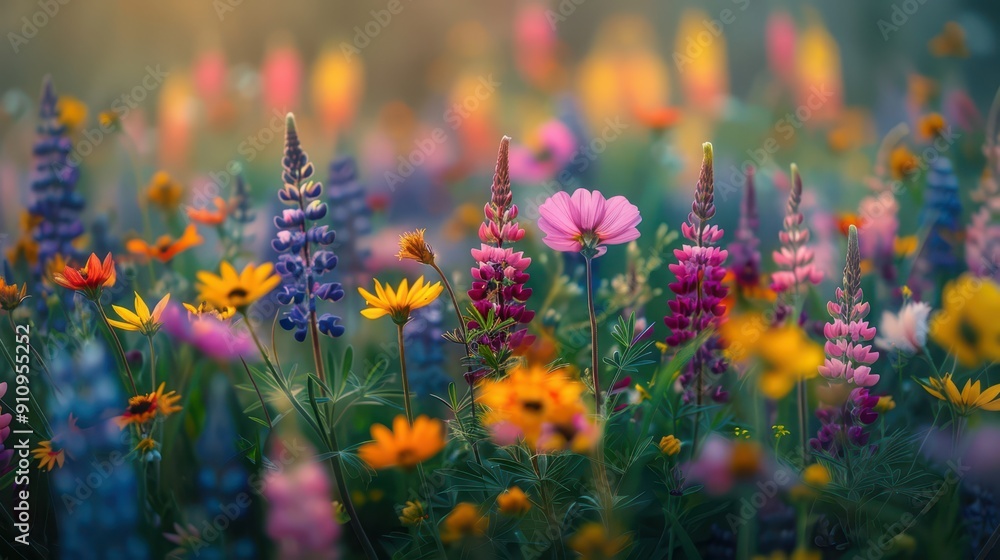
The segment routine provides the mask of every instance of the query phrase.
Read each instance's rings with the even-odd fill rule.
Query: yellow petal
[[[377,319],[388,314],[386,310],[379,308],[367,308],[360,311],[364,317],[371,319]]]
[[[135,296],[134,305],[136,310],[136,314],[141,322],[148,322],[150,318],[150,312],[148,307],[136,291]]]
[[[954,404],[958,404],[962,402],[962,398],[955,383],[952,380],[950,376],[945,378],[945,388],[948,400]]]
[[[130,331],[138,331],[139,329],[137,326],[132,324],[109,319],[108,321],[110,325],[121,330]]]
[[[141,320],[136,314],[129,310],[123,307],[115,305],[112,305],[113,310],[125,321],[132,324],[137,326],[142,324]]]

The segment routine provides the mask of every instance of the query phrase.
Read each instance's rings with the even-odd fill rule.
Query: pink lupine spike
[[[792,164],[791,168],[792,182],[784,220],[784,230],[778,233],[782,246],[779,250],[773,252],[773,259],[780,270],[772,274],[772,289],[780,294],[798,295],[809,285],[817,285],[822,279],[822,272],[813,264],[814,252],[806,245],[810,238],[809,230],[802,226],[804,218],[799,209],[802,195],[802,180],[796,165]]]

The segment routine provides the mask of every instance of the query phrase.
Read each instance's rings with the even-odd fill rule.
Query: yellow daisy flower
[[[921,385],[927,392],[936,398],[950,403],[960,415],[967,416],[979,409],[990,411],[1000,411],[1000,384],[993,385],[982,392],[980,381],[967,380],[961,392],[953,380],[952,376],[949,372],[942,379],[931,378]]]
[[[121,306],[112,305],[113,310],[118,314],[122,321],[113,320],[109,319],[109,323],[116,328],[127,331],[136,331],[146,336],[151,336],[157,333],[162,325],[160,318],[169,301],[170,293],[166,294],[156,305],[152,312],[136,291],[134,303],[135,313]]]
[[[65,451],[62,449],[54,449],[52,446],[52,441],[41,441],[38,448],[32,450],[32,453],[39,462],[38,468],[41,470],[47,470],[51,471],[55,468],[61,468],[65,460]]]
[[[239,274],[230,263],[224,261],[221,265],[221,275],[216,275],[207,271],[197,272],[199,298],[218,309],[231,308],[242,310],[271,291],[280,284],[281,278],[273,273],[274,269],[273,264],[268,262],[258,266],[249,263]]]
[[[375,295],[360,287],[359,291],[370,307],[361,310],[361,314],[367,318],[375,320],[388,314],[396,324],[404,324],[408,321],[411,311],[428,305],[438,297],[444,289],[440,282],[432,284],[426,283],[422,275],[411,287],[407,279],[403,279],[396,291],[388,283],[384,286],[375,278]]]

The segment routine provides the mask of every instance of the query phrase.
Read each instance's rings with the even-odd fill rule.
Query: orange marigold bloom
[[[417,229],[412,232],[406,232],[400,236],[399,245],[399,251],[396,256],[399,260],[408,259],[429,265],[433,265],[435,261],[435,255],[431,247],[425,240],[425,229]]]
[[[899,146],[892,151],[889,157],[889,167],[891,175],[895,180],[900,180],[914,172],[917,168],[919,163],[917,157],[904,146]]]
[[[220,225],[225,221],[228,215],[229,208],[225,200],[221,197],[215,197],[213,200],[215,211],[208,208],[198,208],[190,207],[186,208],[186,212],[190,220],[198,223],[215,226]]]
[[[444,544],[450,544],[467,537],[481,536],[485,534],[489,524],[489,518],[481,514],[477,505],[467,502],[462,502],[457,504],[443,521],[441,531],[441,539]]]
[[[921,118],[918,123],[918,133],[921,139],[928,140],[932,140],[938,137],[947,127],[947,123],[944,118],[940,113],[931,113]]]
[[[12,311],[18,307],[27,296],[27,284],[22,284],[20,288],[15,284],[7,284],[5,278],[0,275],[0,309],[8,311]]]
[[[154,258],[165,263],[173,259],[179,253],[202,243],[204,239],[198,234],[194,224],[189,224],[181,237],[175,240],[167,235],[161,236],[152,246],[140,239],[129,240],[126,244],[126,248],[129,252],[149,258]]]
[[[183,409],[175,404],[182,398],[173,391],[165,393],[165,383],[161,383],[156,392],[131,397],[127,408],[123,415],[114,418],[115,423],[122,429],[131,424],[140,425],[153,420],[158,416],[168,416]]]
[[[77,269],[66,264],[61,272],[54,273],[52,279],[56,284],[65,288],[82,292],[90,299],[98,299],[105,287],[112,287],[116,282],[116,273],[115,264],[110,251],[102,261],[92,252],[84,267]]]
[[[404,415],[397,415],[394,420],[392,430],[381,424],[376,424],[371,427],[371,434],[374,441],[361,446],[358,451],[359,457],[374,469],[383,469],[397,466],[409,469],[432,457],[442,450],[445,445],[443,424],[438,420],[422,415],[416,418],[411,428]]]
[[[147,188],[147,198],[149,202],[159,207],[166,212],[171,212],[175,211],[181,202],[184,194],[184,188],[178,183],[167,173],[163,171],[159,171],[153,175]]]
[[[500,511],[507,515],[518,516],[523,515],[531,509],[532,505],[527,495],[518,486],[512,486],[497,497],[497,504]]]
[[[31,451],[34,457],[39,461],[38,469],[43,470],[47,470],[51,471],[55,468],[60,468],[64,465],[65,459],[65,451],[62,449],[54,449],[52,441],[47,440],[39,442],[39,447]]]

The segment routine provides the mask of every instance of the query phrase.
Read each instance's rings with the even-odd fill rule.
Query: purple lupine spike
[[[300,342],[305,340],[308,330],[312,328],[314,337],[320,333],[333,337],[341,336],[345,330],[339,323],[340,317],[328,313],[316,317],[316,299],[336,302],[345,295],[340,283],[324,281],[324,276],[336,267],[337,257],[327,247],[335,241],[335,233],[326,226],[315,222],[327,216],[328,206],[318,198],[322,195],[322,184],[309,180],[313,173],[313,167],[300,145],[293,116],[290,112],[286,119],[286,136],[283,159],[283,185],[279,192],[279,200],[292,207],[281,212],[273,221],[278,229],[271,246],[279,255],[274,268],[283,279],[277,298],[282,305],[292,305],[279,322],[284,329],[294,331],[294,337]]]
[[[39,112],[38,137],[34,145],[34,170],[31,177],[32,202],[28,211],[40,219],[33,235],[38,243],[38,261],[34,272],[40,277],[49,261],[58,254],[71,262],[82,258],[82,254],[73,242],[84,233],[84,227],[80,219],[85,203],[84,198],[75,190],[79,175],[79,161],[73,151],[73,146],[64,126],[59,119],[58,99],[51,78],[46,76],[43,83]]]
[[[792,185],[789,195],[783,229],[779,234],[781,249],[773,253],[773,259],[780,270],[772,274],[772,288],[776,293],[797,295],[809,284],[817,285],[822,279],[822,272],[813,264],[814,252],[808,245],[810,234],[809,229],[803,225],[804,217],[800,210],[800,206],[803,188],[801,176],[796,165],[791,165]]]
[[[759,223],[754,180],[754,171],[752,167],[747,170],[745,189],[739,222],[734,241],[730,244],[728,249],[730,256],[730,269],[734,272],[737,284],[743,287],[757,287],[760,282],[760,273],[761,255],[759,249],[760,241],[757,234]]]
[[[816,412],[824,426],[812,443],[814,448],[838,452],[838,443],[850,442],[857,446],[867,444],[868,434],[864,432],[864,426],[871,424],[877,417],[874,407],[878,401],[878,397],[869,394],[869,389],[879,381],[880,375],[871,373],[872,366],[879,356],[878,352],[873,352],[871,344],[864,344],[874,339],[877,330],[864,319],[870,311],[870,305],[864,301],[861,286],[861,262],[857,228],[852,225],[849,230],[848,247],[842,285],[836,291],[835,299],[827,303],[827,309],[833,320],[824,327],[826,357],[818,372],[832,383],[844,383],[855,386],[848,401],[841,404],[829,404]]]
[[[703,164],[688,222],[681,225],[682,234],[693,244],[686,244],[674,252],[679,262],[668,267],[677,280],[667,286],[677,297],[668,304],[672,313],[663,319],[672,332],[666,340],[668,346],[679,347],[705,331],[717,328],[726,308],[722,302],[729,290],[722,282],[726,272],[724,265],[729,252],[714,245],[723,237],[723,231],[715,225],[709,226],[707,222],[714,214],[713,152],[711,143],[705,143]],[[723,346],[719,338],[713,334],[697,351],[680,379],[685,388],[685,398],[688,402],[694,398],[700,403],[704,394],[717,401],[725,401],[728,394],[705,377],[709,373],[717,375],[725,371],[727,364],[720,352]]]
[[[502,348],[515,349],[530,344],[534,337],[528,334],[525,326],[534,318],[534,311],[527,309],[526,302],[531,294],[531,289],[525,286],[530,277],[526,270],[532,259],[524,257],[523,252],[513,250],[511,245],[524,237],[525,232],[516,221],[519,209],[512,201],[508,163],[510,138],[505,136],[501,141],[491,191],[491,198],[484,208],[485,221],[479,227],[480,248],[471,250],[472,256],[478,264],[470,270],[474,280],[468,294],[477,310],[485,316],[492,309],[499,319],[514,319],[515,323],[511,328],[490,340],[479,341],[496,351]],[[479,328],[475,322],[469,322],[469,328]]]

